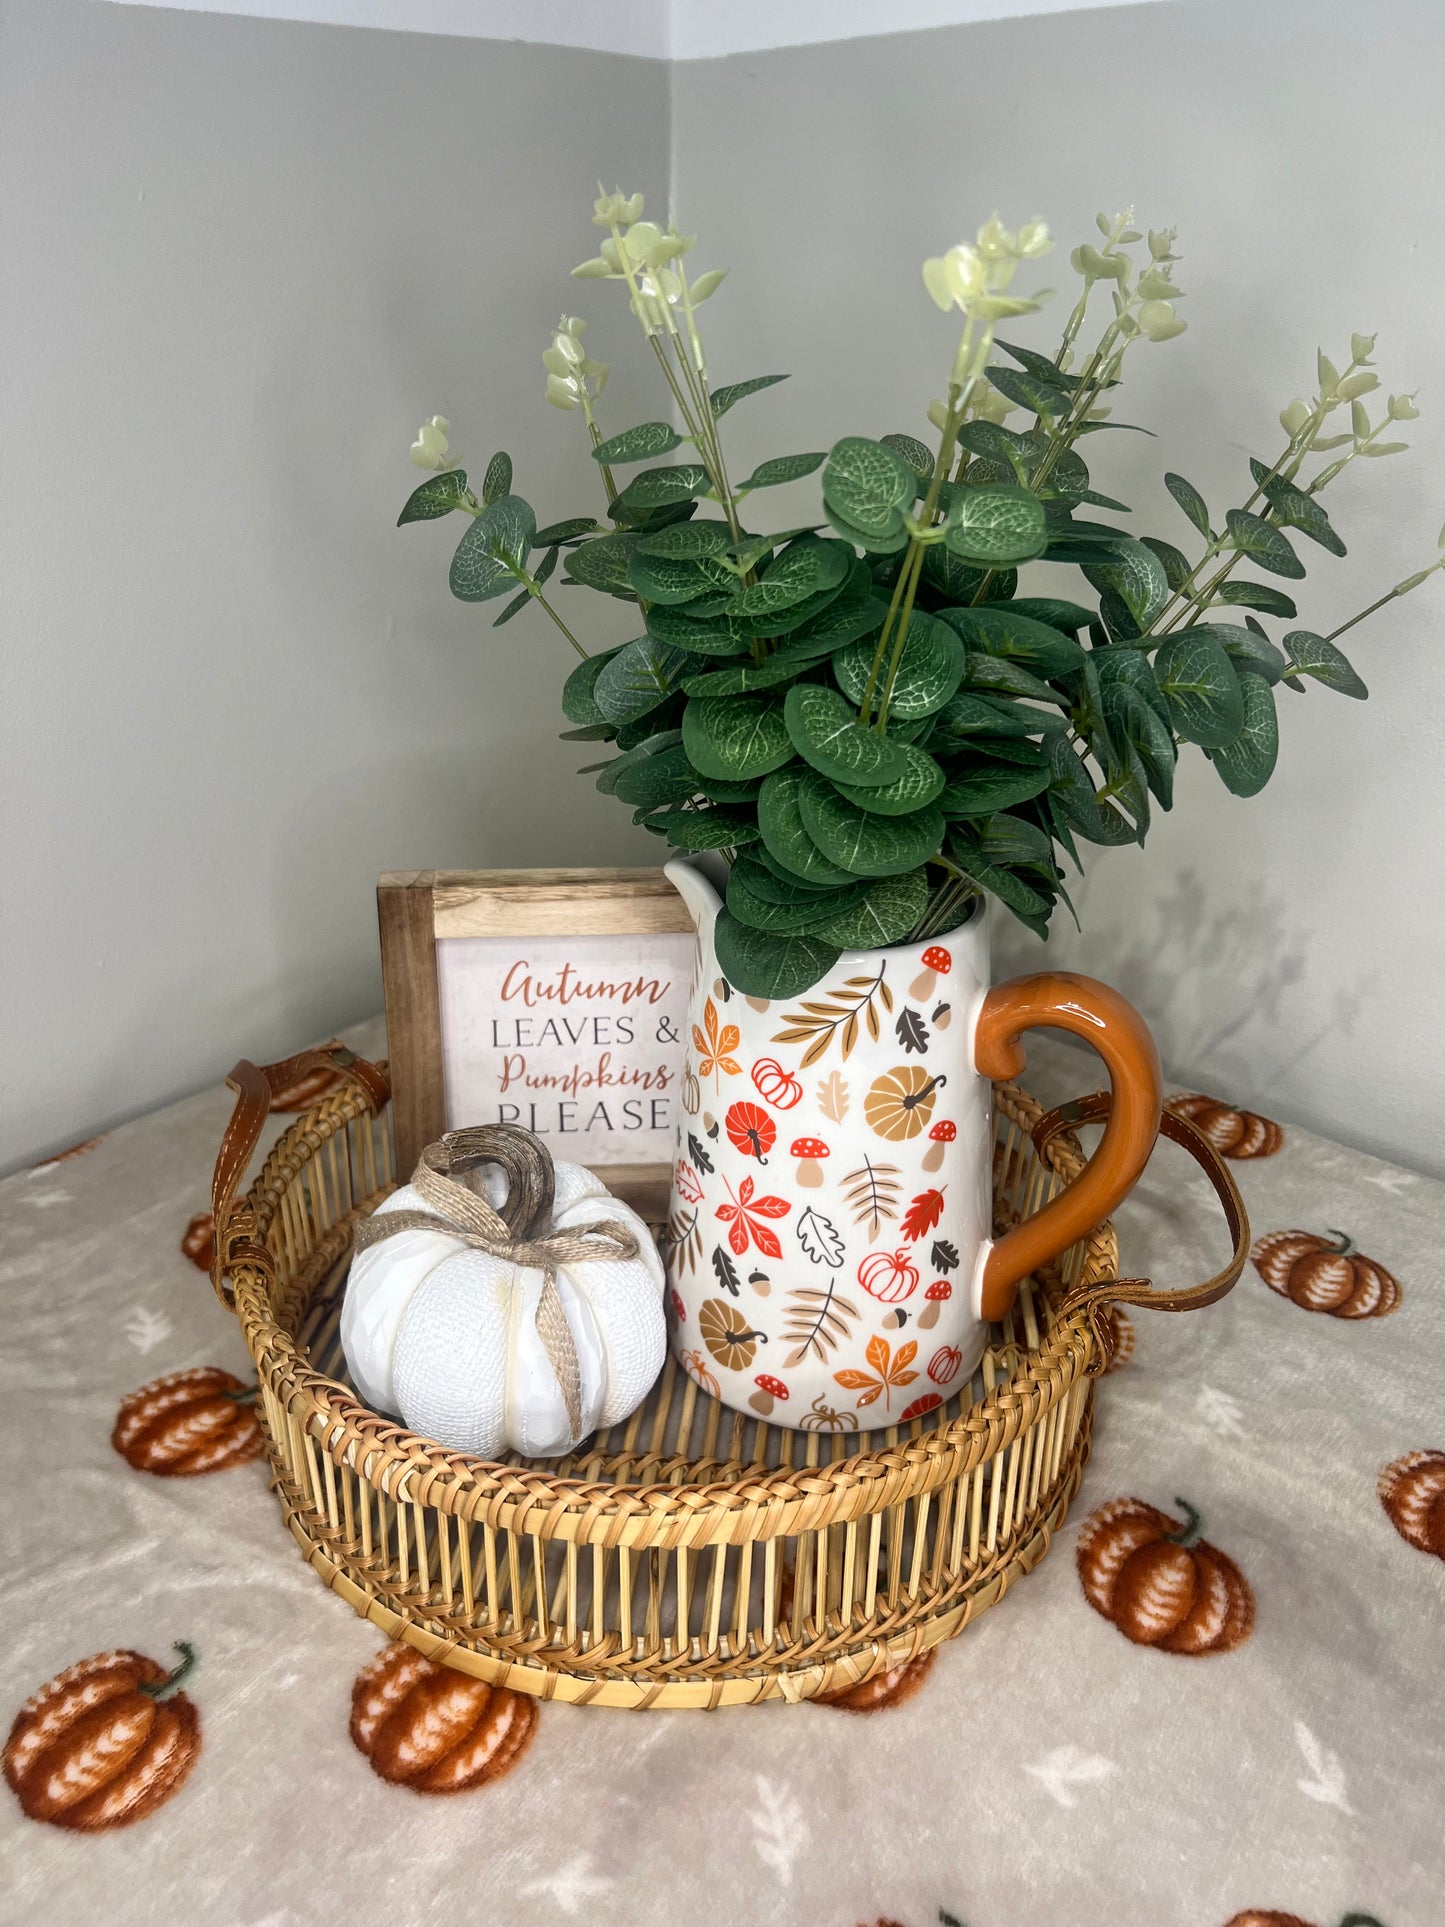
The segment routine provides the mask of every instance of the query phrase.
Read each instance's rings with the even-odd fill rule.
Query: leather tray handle
[[[989,1248],[981,1279],[980,1311],[986,1321],[1002,1319],[1012,1306],[1020,1281],[1110,1216],[1134,1185],[1148,1161],[1159,1132],[1163,1094],[1162,1071],[1153,1038],[1136,1010],[1118,993],[1094,979],[1069,973],[1046,973],[1009,980],[986,993],[975,1031],[974,1054],[978,1072],[994,1080],[1016,1078],[1025,1066],[1022,1032],[1042,1026],[1063,1029],[1089,1042],[1105,1060],[1115,1097],[1101,1142],[1079,1176],[1066,1189]]]
[[[1098,1357],[1088,1368],[1094,1373],[1103,1370],[1114,1352],[1114,1334],[1107,1316],[1109,1305],[1119,1303],[1172,1312],[1193,1310],[1223,1298],[1242,1274],[1252,1239],[1246,1210],[1236,1182],[1216,1149],[1191,1122],[1165,1110],[1161,1119],[1161,1134],[1186,1149],[1204,1169],[1222,1205],[1233,1240],[1232,1256],[1223,1269],[1195,1287],[1156,1291],[1147,1277],[1109,1280],[1078,1288],[1065,1298],[1057,1313],[1060,1319],[1079,1309],[1088,1310],[1098,1345]],[[1064,1104],[1041,1118],[1030,1133],[1039,1155],[1054,1136],[1081,1124],[1109,1118],[1112,1101],[1111,1093],[1102,1092]]]
[[[264,1067],[242,1058],[225,1078],[238,1099],[220,1146],[213,1175],[212,1206],[215,1234],[211,1281],[222,1303],[233,1309],[233,1299],[222,1281],[234,1258],[245,1257],[271,1267],[271,1253],[254,1238],[254,1228],[246,1218],[232,1227],[235,1193],[249,1165],[276,1094],[308,1070],[331,1069],[350,1079],[364,1092],[375,1115],[390,1098],[390,1083],[383,1069],[357,1056],[334,1038],[321,1045]]]

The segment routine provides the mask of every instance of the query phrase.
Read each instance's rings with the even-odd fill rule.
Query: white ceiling
[[[568,0],[169,0],[180,9],[436,34],[537,42],[662,59],[688,60],[1024,15],[1068,11],[1099,4],[1101,0],[720,0]],[[113,0],[118,4],[155,4],[155,0]],[[1144,4],[1148,0],[1107,0],[1111,4]]]

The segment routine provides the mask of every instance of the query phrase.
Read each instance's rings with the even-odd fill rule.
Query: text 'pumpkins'
[[[573,1431],[563,1393],[535,1318],[544,1283],[544,1272],[472,1248],[444,1232],[412,1228],[359,1251],[352,1263],[341,1320],[341,1338],[353,1382],[362,1400],[383,1413],[397,1413],[410,1429],[453,1449],[493,1459],[509,1448],[531,1457],[558,1456],[596,1429],[622,1420],[641,1402],[661,1369],[666,1347],[662,1265],[646,1225],[585,1168],[559,1160],[554,1166],[553,1230],[561,1232],[614,1220],[634,1233],[638,1249],[633,1260],[600,1258],[559,1267],[555,1279],[580,1371],[580,1431]],[[426,1209],[419,1193],[409,1184],[391,1195],[377,1213]]]

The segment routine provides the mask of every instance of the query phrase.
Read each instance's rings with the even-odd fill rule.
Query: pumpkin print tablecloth
[[[6,1459],[0,1731],[6,1732],[0,1921],[63,1927],[169,1921],[188,1927],[415,1927],[440,1920],[526,1927],[715,1921],[769,1927],[1440,1927],[1445,1921],[1445,1186],[1193,1091],[1177,1100],[1233,1161],[1254,1226],[1254,1261],[1224,1303],[1191,1317],[1116,1313],[1116,1366],[1100,1384],[1094,1452],[1073,1512],[1038,1571],[953,1643],[830,1704],[645,1715],[536,1704],[391,1647],[310,1574],[268,1493],[244,1346],[203,1275],[209,1169],[230,1105],[219,1086],[0,1185]],[[1223,1258],[1205,1180],[1165,1146],[1119,1221],[1125,1266],[1165,1285],[1201,1277]],[[1093,1085],[1090,1059],[1039,1043],[1025,1082],[1048,1102]]]

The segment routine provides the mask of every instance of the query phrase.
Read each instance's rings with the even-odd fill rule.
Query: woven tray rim
[[[612,1546],[673,1548],[764,1540],[866,1517],[960,1479],[1036,1423],[1083,1376],[1103,1365],[1092,1323],[1082,1309],[1053,1323],[1017,1369],[964,1413],[917,1437],[814,1466],[790,1466],[692,1486],[674,1481],[624,1485],[552,1473],[541,1466],[489,1462],[443,1447],[370,1410],[346,1387],[318,1372],[272,1302],[271,1280],[263,1267],[241,1256],[232,1271],[235,1308],[248,1349],[268,1392],[321,1449],[394,1502],[419,1505],[509,1531]],[[351,1086],[316,1101],[276,1141],[241,1204],[264,1241],[286,1188],[327,1141],[370,1113],[364,1095]],[[350,1228],[392,1189],[388,1186],[338,1218],[320,1239],[290,1294],[340,1260],[350,1242]],[[1118,1274],[1113,1222],[1106,1220],[1086,1239],[1083,1278],[1091,1284]],[[1015,1084],[997,1084],[995,1100],[1025,1134],[1043,1113],[1042,1106]],[[1079,1142],[1066,1133],[1046,1146],[1042,1161],[1068,1182],[1084,1163]],[[1051,1299],[1046,1271],[1043,1297]]]

